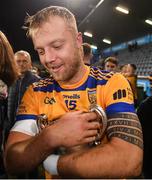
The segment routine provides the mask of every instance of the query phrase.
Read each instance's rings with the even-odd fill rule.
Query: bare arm
[[[36,167],[38,165],[51,153],[50,150],[51,149],[44,138],[44,133],[39,134],[38,136],[32,137],[28,135],[18,132],[11,132],[8,138],[8,139],[5,151],[5,163],[7,170],[10,174],[22,173],[30,171]]]
[[[6,146],[5,155],[5,161],[6,167],[9,172],[13,174],[21,173],[30,171],[41,163],[47,156],[51,154],[54,149],[61,146],[68,147],[86,143],[93,141],[95,136],[97,133],[97,129],[100,125],[96,122],[90,122],[96,118],[96,113],[84,113],[80,111],[76,112],[72,112],[68,113],[63,116],[54,124],[46,128],[39,134],[33,137],[19,132],[11,132],[8,139]],[[70,136],[73,135],[73,138]]]
[[[84,152],[77,152],[69,155],[63,156],[59,159],[58,166],[58,170],[61,175],[67,177],[96,178],[123,178],[136,176],[140,174],[142,165],[143,147],[141,127],[139,122],[137,116],[132,114],[126,113],[128,114],[120,114],[115,117],[109,117],[108,124],[107,135],[109,139],[108,143],[102,146],[98,146]]]

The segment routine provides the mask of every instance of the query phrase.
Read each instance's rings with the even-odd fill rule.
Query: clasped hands
[[[69,112],[63,115],[59,118],[52,121],[48,120],[46,115],[45,114],[41,114],[38,118],[37,122],[38,128],[40,132],[45,131],[48,142],[51,141],[51,146],[56,149],[56,148],[63,147],[69,152],[84,148],[88,148],[93,142],[98,141],[100,140],[100,136],[99,132],[101,132],[102,126],[101,121],[99,121],[99,117],[96,112],[93,112],[75,111],[73,112]]]

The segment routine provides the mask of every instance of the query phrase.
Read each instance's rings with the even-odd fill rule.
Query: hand
[[[53,148],[62,147],[66,147],[66,148],[75,146],[88,143],[94,141],[98,132],[98,129],[102,127],[101,126],[100,123],[95,120],[97,120],[97,116],[96,113],[92,112],[75,111],[76,112],[69,112],[64,115],[59,119],[52,125],[43,130],[43,133],[45,130],[47,140]]]

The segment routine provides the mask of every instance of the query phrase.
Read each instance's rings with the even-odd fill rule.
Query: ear
[[[82,37],[82,33],[80,32],[78,32],[77,37],[77,44],[79,48],[82,47],[82,41],[83,43]]]

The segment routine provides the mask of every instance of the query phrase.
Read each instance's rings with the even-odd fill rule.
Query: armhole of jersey
[[[30,119],[26,120],[21,120],[16,122],[12,128],[11,131],[21,132],[28,135],[33,136],[35,136],[38,132],[37,123],[36,125],[36,120]]]

